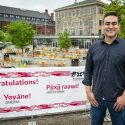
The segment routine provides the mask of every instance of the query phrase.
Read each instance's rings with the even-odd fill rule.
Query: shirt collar
[[[118,37],[112,42],[115,43],[119,43],[119,38]],[[101,41],[101,44],[104,44],[105,42],[103,38]]]

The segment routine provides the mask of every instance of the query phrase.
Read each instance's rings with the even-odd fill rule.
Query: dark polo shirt
[[[87,86],[92,86],[92,90],[94,94],[96,99],[103,99],[103,98],[110,101],[115,100],[116,100],[116,98],[122,94],[125,89],[125,40],[123,40],[119,38],[117,38],[111,45],[107,44],[103,41],[98,41],[92,45],[91,46],[89,49],[87,56],[85,72],[84,77],[83,84]]]

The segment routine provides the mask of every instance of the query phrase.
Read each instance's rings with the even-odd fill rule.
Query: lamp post
[[[34,56],[34,51],[37,44],[37,39],[33,39],[33,58]]]
[[[46,19],[45,21],[45,36],[46,34]]]
[[[45,17],[45,36],[46,34],[46,29],[47,31],[46,26],[46,14]]]
[[[35,22],[36,28],[36,37],[37,35],[37,18],[36,20],[36,24]]]

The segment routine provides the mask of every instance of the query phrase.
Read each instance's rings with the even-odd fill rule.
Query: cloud
[[[47,10],[48,8],[49,13],[58,8],[66,6],[74,3],[76,1],[74,0],[0,0],[1,5],[13,7],[25,9],[32,10],[41,11],[39,12],[44,12],[46,8]],[[77,2],[84,1],[82,0],[77,0]],[[103,0],[106,2],[107,2],[107,0]]]

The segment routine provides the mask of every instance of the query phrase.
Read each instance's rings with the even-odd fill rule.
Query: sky
[[[32,10],[43,12],[46,10],[44,9],[48,9],[49,14],[50,13],[54,12],[55,9],[65,6],[72,4],[76,1],[74,0],[0,0],[0,5],[6,6],[19,8],[23,9]],[[82,0],[77,0],[77,2],[80,2],[84,0]],[[103,1],[107,3],[107,0],[103,0]]]

